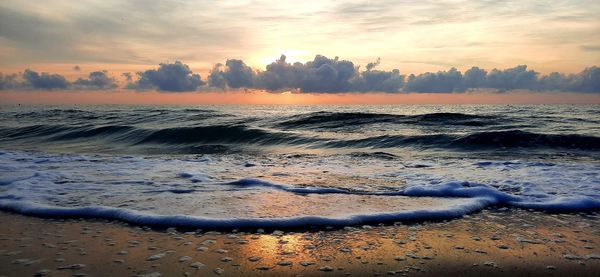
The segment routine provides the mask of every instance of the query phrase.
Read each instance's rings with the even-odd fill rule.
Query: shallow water
[[[496,205],[560,212],[600,210],[600,105],[476,106],[219,106],[185,107],[152,106],[2,107],[0,129],[0,208],[30,215],[92,217],[117,219],[133,223],[212,228],[334,226],[390,221],[454,218]]]

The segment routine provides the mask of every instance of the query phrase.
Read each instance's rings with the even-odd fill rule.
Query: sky
[[[596,0],[520,1],[473,1],[459,0],[437,1],[309,1],[173,1],[141,0],[128,1],[96,0],[68,1],[2,0],[0,6],[0,89],[6,90],[0,99],[8,101],[20,92],[33,90],[51,93],[58,91],[115,91],[202,92],[256,90],[279,94],[283,92],[336,94],[382,92],[459,93],[480,90],[504,93],[516,90],[544,90],[583,93],[600,93],[600,2]]]

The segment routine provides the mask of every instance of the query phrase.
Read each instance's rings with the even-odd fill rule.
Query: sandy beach
[[[299,276],[375,276],[386,275],[421,276],[600,276],[600,234],[598,214],[546,214],[538,212],[500,208],[446,222],[399,223],[375,226],[357,226],[340,229],[323,229],[286,231],[270,230],[231,230],[227,231],[159,229],[126,225],[118,222],[82,219],[42,219],[0,212],[0,218],[3,223],[0,227],[0,275],[5,276]]]

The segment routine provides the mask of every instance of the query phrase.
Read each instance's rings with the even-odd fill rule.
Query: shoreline
[[[327,229],[257,232],[257,230],[218,232],[209,230],[195,231],[173,229],[154,229],[105,220],[75,219],[54,219],[30,217],[0,211],[0,220],[5,223],[0,226],[0,276],[33,276],[37,273],[50,276],[71,276],[76,273],[91,276],[145,276],[218,276],[375,276],[379,275],[420,276],[458,275],[463,276],[565,276],[598,276],[600,272],[600,250],[597,245],[600,240],[600,218],[598,213],[564,214],[549,214],[527,210],[501,208],[482,212],[454,220],[405,224],[349,227],[338,229]]]

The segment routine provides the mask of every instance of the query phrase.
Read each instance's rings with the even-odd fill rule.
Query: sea
[[[518,209],[532,212],[563,213],[584,213],[600,211],[600,105],[299,105],[143,106],[91,105],[52,106],[0,105],[0,210],[36,217],[108,219],[136,225],[213,229],[263,228],[275,229],[336,227],[371,224],[456,219],[488,209]]]

